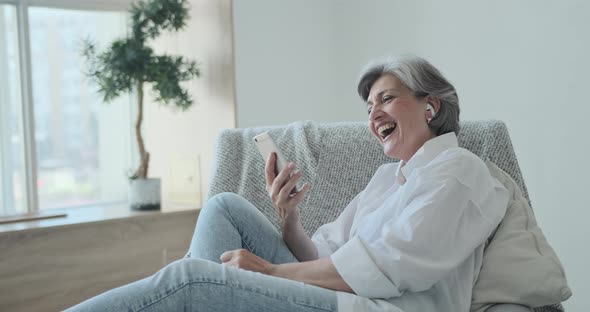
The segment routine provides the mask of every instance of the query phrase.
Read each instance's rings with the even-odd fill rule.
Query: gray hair
[[[421,58],[412,56],[396,59],[390,59],[369,64],[362,72],[358,84],[357,91],[361,98],[366,102],[373,84],[383,75],[390,74],[395,76],[419,98],[429,95],[440,99],[440,107],[435,116],[430,122],[429,127],[436,136],[451,132],[459,133],[459,116],[460,112],[458,95],[452,84],[432,65],[427,61]]]

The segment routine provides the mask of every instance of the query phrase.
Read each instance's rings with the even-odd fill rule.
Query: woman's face
[[[408,161],[423,144],[434,136],[428,127],[427,120],[429,114],[426,110],[426,104],[430,97],[416,98],[411,90],[406,87],[398,78],[389,74],[381,76],[372,86],[367,101],[367,107],[369,115],[369,128],[382,144],[385,154],[391,157]],[[431,103],[438,112],[439,103]]]

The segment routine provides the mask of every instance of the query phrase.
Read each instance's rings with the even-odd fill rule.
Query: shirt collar
[[[406,163],[402,160],[400,160],[396,172],[396,179],[400,184],[404,184],[407,176],[408,178],[414,170],[427,164],[435,158],[441,153],[446,150],[453,147],[458,147],[458,141],[454,132],[450,132],[433,138],[424,143],[424,145],[419,149],[415,153],[410,160]]]

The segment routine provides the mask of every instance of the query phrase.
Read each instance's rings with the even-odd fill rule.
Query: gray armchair
[[[300,207],[304,228],[310,235],[321,225],[334,220],[353,198],[357,194],[363,190],[378,167],[382,164],[393,160],[383,154],[382,148],[368,130],[366,122],[317,123],[308,121],[294,123],[286,126],[239,129],[228,129],[221,132],[217,142],[216,155],[208,197],[223,192],[232,192],[240,194],[246,198],[262,211],[271,222],[278,228],[278,221],[275,216],[274,210],[265,190],[264,163],[252,141],[253,136],[268,130],[277,144],[289,160],[294,161],[303,173],[302,180],[308,182],[312,185],[311,191]],[[505,125],[499,121],[467,121],[461,123],[459,144],[486,160],[490,160],[513,177],[528,199],[528,193]],[[525,307],[513,305],[497,305],[487,310],[493,312],[528,311]],[[537,312],[547,312],[564,311],[561,304],[533,309]]]

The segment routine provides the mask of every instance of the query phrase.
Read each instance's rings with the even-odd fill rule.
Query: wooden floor
[[[182,257],[188,249],[198,214],[198,210],[149,215],[58,227],[0,233],[0,311],[59,311],[107,290],[139,279],[151,275],[166,264]]]

